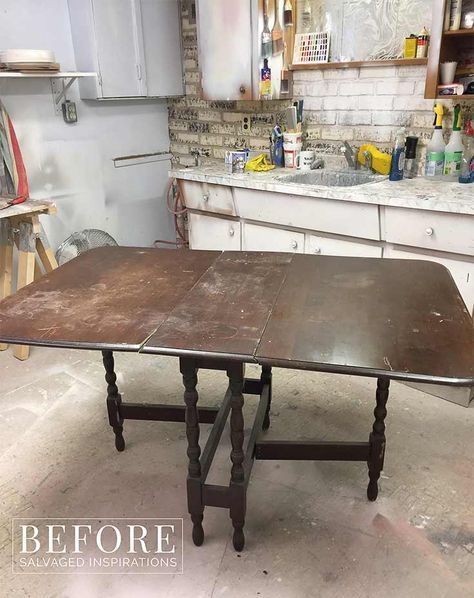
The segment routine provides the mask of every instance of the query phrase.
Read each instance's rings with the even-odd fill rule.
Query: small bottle
[[[460,174],[462,157],[464,151],[464,147],[461,136],[461,125],[460,121],[461,115],[461,109],[459,103],[454,107],[453,130],[450,139],[445,149],[445,155],[444,168],[443,172],[445,179],[452,180],[458,180]]]
[[[416,177],[418,173],[418,163],[416,157],[416,150],[418,141],[418,137],[410,136],[406,137],[405,150],[405,157],[404,174],[404,178],[411,179]]]
[[[461,165],[459,180],[460,183],[474,183],[474,130],[472,127],[470,118],[468,118],[466,123],[464,149]]]
[[[442,105],[437,103],[434,108],[435,115],[434,130],[431,139],[426,148],[426,154],[425,177],[430,180],[441,180],[443,177],[443,172],[445,152],[445,144],[443,136],[442,127],[443,114],[444,110]]]
[[[405,158],[405,129],[401,127],[397,132],[392,154],[389,177],[389,181],[399,181],[403,179]]]
[[[268,64],[268,60],[266,57],[264,60],[264,65],[261,71],[260,89],[261,99],[264,100],[272,100],[272,89],[271,70]]]
[[[416,58],[423,58],[427,56],[428,47],[429,39],[429,33],[425,27],[423,28],[417,37],[416,54]]]

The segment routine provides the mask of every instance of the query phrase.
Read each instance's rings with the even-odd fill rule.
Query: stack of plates
[[[19,49],[8,49],[0,52],[0,68],[3,70],[29,72],[39,72],[44,71],[51,72],[55,72],[59,71],[59,64],[55,62],[55,57],[53,52],[49,50]]]

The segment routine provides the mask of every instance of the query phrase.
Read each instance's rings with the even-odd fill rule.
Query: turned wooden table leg
[[[104,367],[106,372],[105,377],[107,384],[107,407],[109,422],[115,435],[115,446],[117,450],[121,452],[125,449],[125,442],[123,436],[123,419],[120,414],[121,397],[116,382],[117,377],[114,370],[114,359],[112,351],[102,351],[103,361]]]
[[[230,515],[234,529],[233,540],[233,545],[236,551],[244,550],[245,538],[243,529],[245,524],[246,502],[246,496],[245,479],[243,463],[244,459],[244,452],[243,448],[244,438],[244,425],[243,410],[244,400],[243,393],[244,377],[243,364],[237,363],[230,366],[227,370],[227,374],[229,378],[229,386],[231,393],[231,405],[230,428],[231,442],[232,448],[230,458],[232,463],[230,484],[231,494],[231,498]]]
[[[379,378],[377,382],[376,401],[376,406],[374,410],[375,419],[372,432],[369,437],[370,444],[368,465],[369,473],[369,482],[367,490],[367,496],[370,501],[375,501],[378,495],[378,480],[383,467],[386,441],[385,434],[385,425],[384,421],[387,414],[386,404],[389,396],[389,388],[390,380],[385,378]]]
[[[269,400],[268,405],[262,427],[262,430],[268,430],[270,426],[270,412],[272,396],[272,370],[271,366],[262,366],[262,370],[261,374],[260,379],[263,384],[269,384]]]
[[[198,379],[197,374],[198,370],[194,361],[182,358],[180,361],[180,369],[185,389],[184,393],[186,434],[188,443],[187,454],[189,460],[188,467],[187,489],[188,497],[188,510],[190,514],[193,525],[192,538],[195,545],[200,547],[204,540],[204,532],[202,524],[203,519],[204,507],[202,501],[201,467],[200,460],[201,451],[199,443],[200,428],[199,427],[199,418],[197,406],[198,398],[198,393],[196,389]]]

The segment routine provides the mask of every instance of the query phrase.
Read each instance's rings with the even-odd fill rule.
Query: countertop
[[[179,179],[203,182],[236,187],[335,200],[437,211],[470,215],[474,215],[474,184],[461,184],[456,182],[428,181],[422,177],[410,180],[406,179],[398,182],[392,182],[385,178],[383,180],[350,187],[333,187],[287,183],[278,179],[285,175],[294,175],[297,171],[290,169],[277,169],[267,172],[258,173],[228,174],[223,164],[174,169],[169,172],[170,176]]]

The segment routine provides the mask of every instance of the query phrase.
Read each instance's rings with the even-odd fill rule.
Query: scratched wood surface
[[[218,256],[220,252],[202,251],[196,252],[118,247],[105,247],[89,251],[0,302],[0,336],[3,341],[21,344],[93,348],[114,348],[120,350],[138,350],[145,340],[166,318],[169,313]]]
[[[54,202],[50,200],[39,200],[29,199],[21,204],[8,207],[7,206],[8,199],[0,196],[0,218],[8,218],[14,216],[19,216],[34,213],[39,213],[56,214],[56,206]]]
[[[256,252],[224,252],[201,278],[198,283],[182,300],[163,324],[146,343],[142,351],[149,353],[172,353],[195,352],[220,355],[237,356],[252,361],[256,349],[287,271],[292,259],[292,254]]]
[[[384,374],[393,378],[468,384],[474,382],[474,330],[470,316],[448,271],[440,264],[416,260],[399,260],[295,255],[256,354],[257,360],[283,366],[366,375]]]

